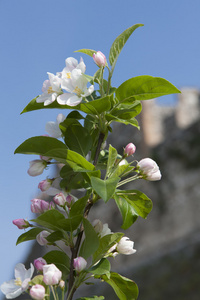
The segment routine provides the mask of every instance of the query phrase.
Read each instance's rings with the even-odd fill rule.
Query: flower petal
[[[76,106],[77,105],[82,101],[82,98],[77,96],[72,93],[66,94],[68,93],[65,93],[61,95],[57,98],[57,102],[62,105]]]

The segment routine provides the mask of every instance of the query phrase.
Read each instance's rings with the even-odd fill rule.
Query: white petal
[[[78,96],[71,93],[66,93],[61,95],[57,98],[57,102],[62,105],[76,106],[77,105],[82,101],[82,98],[78,97]]]
[[[91,85],[84,94],[85,98],[86,97],[92,94],[94,90],[94,85]]]
[[[70,57],[65,60],[66,66],[66,67],[70,72],[75,68],[77,67],[78,63],[78,62],[75,58],[71,57]]]
[[[60,138],[62,133],[61,132],[61,131],[57,122],[49,121],[51,122],[47,122],[45,126],[45,131],[48,132],[49,135],[55,138]]]
[[[59,124],[64,121],[66,117],[65,118],[64,114],[60,113],[60,115],[59,113],[56,119],[57,123]]]

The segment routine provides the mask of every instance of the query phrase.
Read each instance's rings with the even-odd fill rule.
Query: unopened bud
[[[41,213],[39,214],[43,213],[48,210],[51,209],[52,205],[52,204],[46,201],[39,199],[34,199],[32,200],[31,201],[31,211],[34,213]]]
[[[106,58],[104,54],[100,51],[97,51],[97,52],[93,54],[93,56],[94,62],[98,65],[96,66],[103,67],[101,66],[105,67],[106,65]]]
[[[29,162],[30,166],[27,172],[29,175],[35,177],[33,176],[37,176],[41,174],[42,174],[47,165],[47,162],[46,162],[42,160],[36,159],[38,160],[34,160]]]
[[[47,264],[47,262],[41,257],[38,258],[34,260],[34,265],[37,270],[41,272],[43,271],[43,266]]]
[[[16,219],[11,222],[18,227],[20,229],[24,229],[29,227],[30,226],[29,222],[23,219]]]
[[[38,188],[43,192],[47,191],[51,186],[53,182],[54,179],[45,179],[47,180],[43,180],[38,184]]]
[[[127,144],[124,150],[124,155],[126,156],[130,156],[134,154],[136,150],[136,146],[132,143],[128,143],[130,144]]]
[[[64,206],[66,203],[66,197],[65,196],[62,192],[56,195],[55,196],[53,199],[56,204],[60,206]]]
[[[86,268],[87,262],[83,257],[78,257],[74,259],[73,264],[75,270],[79,273]]]
[[[43,285],[37,284],[33,286],[32,286],[30,290],[30,294],[33,299],[39,300],[43,300],[45,296],[45,287]]]
[[[150,158],[145,158],[141,160],[140,160],[137,165],[137,168],[139,168],[140,173],[143,177],[145,179],[151,181],[156,181],[161,179],[161,173],[158,166],[156,162]]]

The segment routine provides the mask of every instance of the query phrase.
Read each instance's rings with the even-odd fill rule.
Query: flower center
[[[68,72],[67,71],[66,76],[69,80],[71,78],[71,74],[72,73]]]
[[[20,278],[19,277],[17,278],[16,279],[14,282],[16,286],[21,286],[22,284],[22,282]]]
[[[47,90],[48,94],[54,93],[53,92],[52,86],[51,85]]]
[[[76,93],[78,97],[80,97],[82,92],[80,88],[79,89],[77,85],[73,91],[73,93]]]

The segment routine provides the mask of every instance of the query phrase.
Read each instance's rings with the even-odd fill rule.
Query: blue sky
[[[124,81],[132,77],[140,75],[149,75],[163,77],[179,88],[183,86],[190,86],[200,88],[200,0],[170,0],[166,1],[154,0],[120,0],[116,1],[110,0],[95,1],[89,0],[59,0],[55,1],[51,0],[0,0],[0,64],[1,108],[0,129],[1,145],[0,149],[1,165],[1,186],[0,235],[1,239],[0,258],[1,269],[0,278],[0,283],[12,278],[15,263],[23,261],[29,243],[25,243],[15,247],[17,236],[22,233],[12,224],[12,220],[18,218],[30,218],[30,200],[36,195],[38,182],[47,176],[48,172],[36,178],[31,178],[27,173],[29,161],[36,158],[35,156],[15,155],[13,153],[16,147],[29,137],[44,134],[46,121],[54,120],[60,111],[50,110],[42,110],[20,115],[20,113],[32,98],[41,93],[42,82],[47,78],[46,72],[56,73],[64,68],[66,58],[70,56],[80,59],[80,54],[72,52],[78,49],[89,48],[102,51],[108,56],[110,47],[115,38],[127,28],[136,23],[143,23],[144,27],[138,28],[128,41],[119,57],[113,77],[113,85],[117,86]],[[82,55],[87,67],[86,73],[91,75],[96,71],[96,67],[91,58]]]

